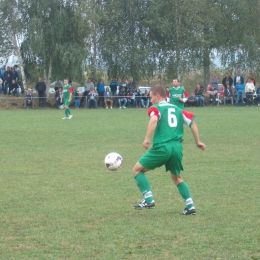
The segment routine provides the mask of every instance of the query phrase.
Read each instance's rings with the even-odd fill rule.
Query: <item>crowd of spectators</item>
[[[216,105],[221,103],[225,105],[229,103],[232,105],[251,106],[257,104],[260,106],[260,85],[256,90],[256,82],[251,74],[246,80],[238,71],[233,79],[227,72],[221,82],[216,74],[213,75],[210,83],[204,88],[200,82],[189,96],[184,106],[193,106]],[[77,109],[81,107],[92,108],[102,107],[107,109],[116,106],[120,109],[122,108],[133,107],[139,108],[144,107],[148,108],[151,104],[148,89],[142,92],[137,84],[132,80],[127,83],[123,77],[120,82],[114,76],[106,88],[102,78],[97,84],[96,88],[90,77],[87,81],[84,87],[84,91],[81,95],[77,89],[74,93],[74,107]],[[7,67],[5,65],[0,68],[0,94],[18,96],[24,93],[22,83],[20,70],[18,66]],[[57,109],[62,107],[62,81],[58,80],[55,83],[55,106]],[[40,76],[35,88],[38,94],[39,103],[44,102],[46,89],[46,84]],[[24,99],[24,107],[33,106],[33,98],[32,91],[28,90],[25,94]],[[170,103],[171,95],[171,88],[166,87],[166,99]],[[221,93],[219,86],[224,87]]]
[[[23,86],[21,78],[21,73],[19,68],[18,65],[14,65],[13,67],[4,65],[0,68],[0,94],[9,95],[19,96],[21,92],[23,95],[24,91]]]
[[[226,105],[229,103],[232,105],[250,106],[258,104],[260,107],[260,85],[256,90],[256,82],[252,75],[249,76],[246,81],[239,71],[235,76],[233,80],[227,72],[221,83],[219,80],[217,74],[214,74],[212,78],[211,82],[205,89],[200,82],[189,97],[186,105],[191,106],[195,106],[214,105],[221,104]],[[205,103],[206,96],[209,99]]]

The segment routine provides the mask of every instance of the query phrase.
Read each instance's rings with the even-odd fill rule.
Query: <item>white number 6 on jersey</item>
[[[168,123],[170,127],[176,127],[177,125],[177,119],[174,113],[175,111],[175,109],[173,108],[169,108],[168,111]]]

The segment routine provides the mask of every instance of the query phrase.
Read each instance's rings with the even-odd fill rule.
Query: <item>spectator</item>
[[[255,91],[255,86],[252,82],[250,78],[247,81],[246,85],[245,86],[245,90],[246,98],[247,106],[250,105],[250,106],[254,104],[253,95]]]
[[[112,80],[109,85],[111,90],[112,96],[115,97],[116,95],[118,83],[115,76],[114,78],[113,76]]]
[[[102,79],[100,79],[100,81],[97,85],[98,98],[98,106],[103,106],[104,104],[104,95],[105,91],[104,80]]]
[[[140,86],[137,86],[134,92],[135,96],[135,106],[139,108],[141,108],[141,95],[142,97],[141,91],[139,87]]]
[[[129,101],[128,106],[130,107],[134,107],[135,105],[135,93],[133,92],[131,92],[129,93],[130,99],[128,99],[128,103]]]
[[[75,104],[74,105],[76,109],[79,109],[80,107],[80,94],[78,90],[76,90],[74,94],[74,100]]]
[[[127,101],[126,96],[126,91],[124,87],[123,86],[119,92],[118,99],[119,109],[123,108],[121,107],[126,108]]]
[[[236,88],[236,105],[237,107],[239,102],[241,99],[241,103],[243,107],[244,105],[243,97],[244,93],[244,83],[243,85],[239,79],[235,86]]]
[[[217,91],[213,85],[211,85],[209,93],[210,96],[209,105],[212,101],[214,107],[216,104]]]
[[[244,80],[243,75],[242,77],[239,71],[235,77],[234,78],[234,82],[233,80],[234,84],[234,88],[236,89],[236,85],[239,84],[240,86],[240,84],[244,85]]]
[[[260,106],[260,84],[256,91],[258,103],[258,106]]]
[[[21,75],[21,71],[19,67],[17,66],[19,65],[14,65],[14,69],[17,73],[18,77],[17,81],[22,78]]]
[[[2,93],[2,87],[3,81],[1,77],[0,78],[0,96]]]
[[[218,86],[219,80],[216,74],[214,74],[212,79],[211,82],[212,86],[213,85],[216,90],[217,90]]]
[[[128,107],[130,106],[131,96],[129,92],[127,92],[126,96]]]
[[[19,94],[19,88],[18,83],[14,80],[16,79],[13,79],[9,87],[9,91],[10,95],[12,93],[15,97],[15,94],[18,98]]]
[[[38,92],[39,99],[39,103],[44,101],[45,92],[46,90],[46,86],[45,82],[42,81],[42,78],[39,78],[35,88]]]
[[[252,74],[250,74],[249,78],[254,85],[255,86],[256,86],[256,82],[255,79],[254,79]],[[248,80],[247,79],[247,81],[248,81]]]
[[[142,107],[144,107],[148,108],[150,103],[150,98],[148,90],[144,90],[146,91],[142,94],[141,101]]]
[[[127,85],[125,80],[126,79],[122,78],[120,83],[119,86],[119,92],[124,86],[125,92],[129,91],[127,89]]]
[[[233,106],[233,95],[232,88],[231,90],[229,83],[224,91],[224,105],[226,105],[226,101],[230,101]]]
[[[10,94],[10,88],[9,88],[12,82],[13,76],[13,74],[10,67],[8,66],[6,71],[4,73],[4,87],[3,91],[6,96],[7,93]]]
[[[187,102],[185,103],[189,106],[198,106],[197,103],[197,99],[196,95],[192,92],[190,96],[189,95]]]
[[[108,108],[108,102],[110,103],[110,107],[112,110],[113,106],[113,98],[112,93],[109,89],[109,87],[107,87],[105,92],[104,95],[104,102],[107,110]]]
[[[55,91],[55,92],[59,90],[59,87],[62,87],[62,82],[60,80],[56,80],[55,83],[54,87]]]
[[[233,80],[229,75],[227,72],[226,74],[222,81],[222,84],[225,88],[226,90],[227,86],[228,84],[230,86],[230,90],[233,83]]]
[[[204,88],[200,86],[202,85],[198,84],[195,90],[196,106],[204,106]]]
[[[57,110],[62,104],[62,101],[63,89],[61,85],[55,93],[55,106]]]
[[[131,93],[130,94],[131,96],[132,94],[135,90],[136,89],[136,85],[134,81],[132,80],[131,79],[127,85],[127,92]]]
[[[85,90],[80,101],[81,106],[83,107],[83,102],[84,104],[85,99],[87,99],[87,98],[91,88],[95,89],[94,88],[94,83],[90,80],[92,79],[88,78],[87,83],[85,85]],[[86,108],[87,106],[87,100],[86,101]]]
[[[33,107],[33,94],[32,96],[31,91],[32,90],[28,89],[26,95],[25,94],[24,104],[24,108],[27,108],[29,105],[32,109]]]
[[[15,67],[12,67],[11,70],[13,74],[13,78],[15,81],[16,83],[18,81],[19,77],[18,73],[15,69]]]
[[[97,94],[94,89],[95,88],[91,88],[89,94],[88,93],[87,107],[89,108],[94,107],[92,108],[97,108],[97,102],[96,98]]]

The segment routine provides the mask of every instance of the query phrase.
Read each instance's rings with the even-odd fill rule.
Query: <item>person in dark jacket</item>
[[[226,101],[230,101],[233,106],[233,93],[231,87],[230,89],[230,85],[227,85],[227,87],[224,92],[224,105],[226,105]]]
[[[101,81],[97,84],[98,100],[98,106],[103,106],[104,102],[104,95],[105,91],[104,80],[102,79],[99,80]]]
[[[222,81],[222,85],[226,88],[224,89],[227,89],[227,85],[229,85],[231,89],[232,83],[233,85],[233,80],[229,75],[227,72],[226,74]]]
[[[43,82],[42,78],[39,78],[35,88],[37,90],[39,98],[39,103],[44,101],[45,92],[46,90],[46,86],[45,82]]]
[[[58,87],[58,89],[55,93],[55,106],[57,110],[62,104],[62,101],[61,103],[63,91],[62,87]]]
[[[109,85],[112,93],[112,96],[115,97],[116,95],[118,83],[115,76],[114,78],[113,76],[112,80]]]
[[[28,89],[26,95],[25,94],[24,104],[24,108],[27,108],[29,105],[32,109],[33,107],[33,94],[32,96],[31,91],[32,90]]]
[[[18,88],[19,88],[18,84],[15,80],[14,78],[9,86],[9,91],[10,95],[11,93],[15,96],[16,94],[17,98],[19,96],[19,92]]]

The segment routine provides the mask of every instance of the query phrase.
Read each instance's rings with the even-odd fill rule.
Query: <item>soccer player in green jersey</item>
[[[68,79],[64,79],[63,92],[61,99],[61,104],[63,100],[63,102],[65,110],[65,117],[61,118],[64,119],[71,119],[72,117],[71,110],[70,112],[69,106],[72,99],[73,88],[71,86],[68,82]]]
[[[186,101],[188,97],[188,93],[186,92],[184,88],[179,86],[180,84],[179,80],[175,78],[174,80],[173,78],[173,87],[169,89],[170,95],[170,103],[179,107],[182,109],[184,108],[185,101]]]
[[[150,140],[153,134],[153,146],[146,154],[145,153],[135,165],[132,171],[134,175],[136,183],[145,198],[138,204],[133,206],[136,209],[151,208],[155,206],[155,202],[151,191],[149,182],[145,174],[148,170],[152,170],[165,164],[166,171],[170,171],[170,174],[173,181],[177,186],[178,190],[185,202],[186,206],[182,214],[185,215],[194,215],[196,212],[188,185],[183,180],[180,173],[183,169],[182,162],[182,155],[183,149],[180,141],[183,135],[183,125],[184,123],[189,126],[193,134],[197,147],[203,150],[207,147],[200,140],[197,126],[194,121],[195,116],[193,113],[182,110],[176,106],[166,102],[166,93],[164,88],[160,86],[154,86],[150,92],[150,96],[153,106],[148,109],[148,114],[150,118],[147,131],[143,145],[144,149],[148,149],[150,145]]]

